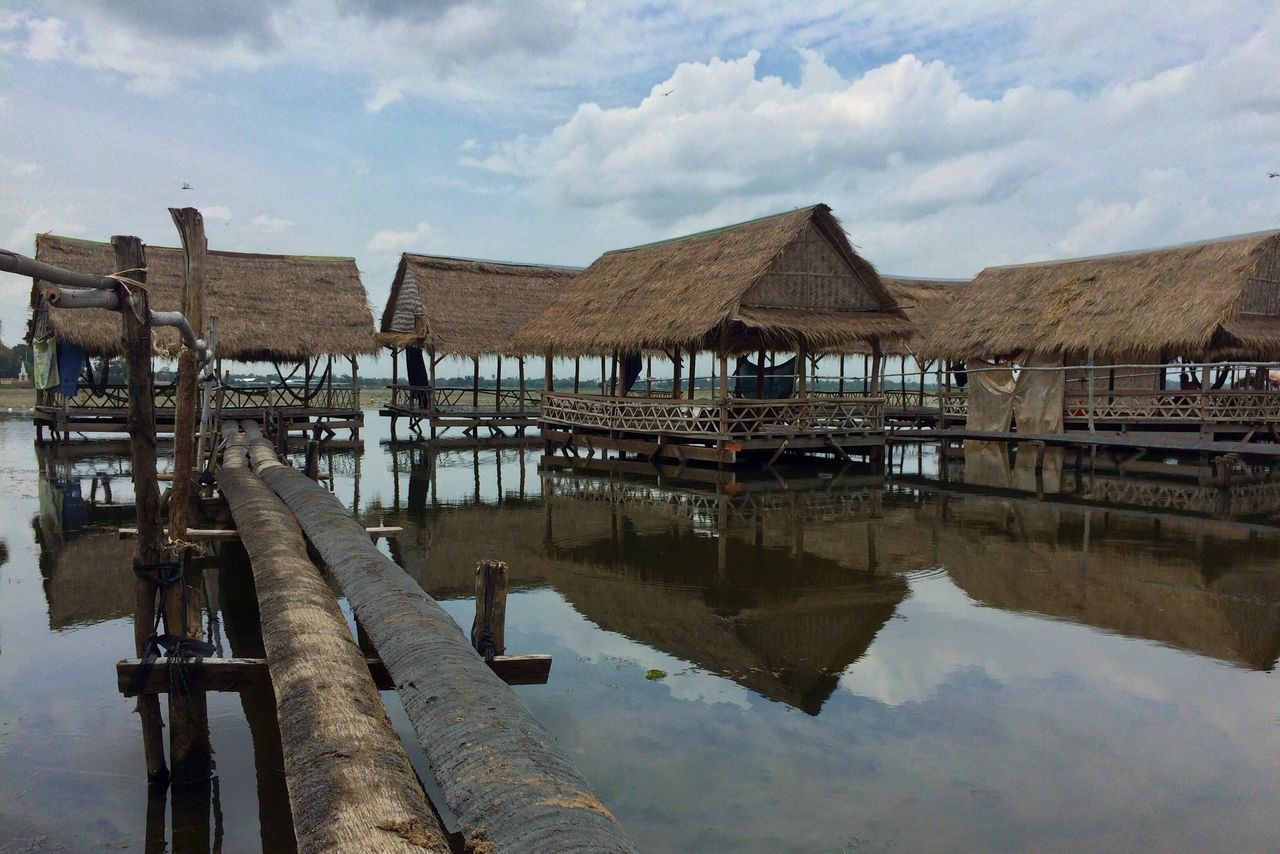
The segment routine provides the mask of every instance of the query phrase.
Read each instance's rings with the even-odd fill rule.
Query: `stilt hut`
[[[869,262],[858,255],[828,207],[821,204],[736,225],[605,254],[584,271],[515,339],[520,347],[549,355],[606,355],[614,364],[608,396],[545,392],[538,422],[549,446],[571,453],[612,450],[685,461],[733,463],[742,452],[774,459],[788,451],[830,453],[847,460],[851,451],[876,456],[883,447],[883,403],[876,388],[838,396],[812,395],[804,365],[808,353],[852,348],[862,341],[872,346],[909,334],[909,323]],[[632,389],[644,358],[656,354],[670,359],[673,376],[669,395]],[[697,356],[710,351],[713,360],[705,397],[697,383]],[[766,367],[769,353],[793,354],[794,361]],[[689,368],[687,387],[681,376],[685,357]]]
[[[206,315],[216,319],[218,370],[225,379],[221,404],[224,417],[276,420],[288,429],[350,429],[354,436],[362,422],[356,356],[378,352],[369,303],[354,259],[255,254],[209,251],[206,268]],[[110,370],[110,361],[123,353],[119,317],[111,312],[64,310],[49,303],[52,286],[37,280],[33,282],[30,340],[41,361],[35,420],[39,434],[49,428],[55,437],[78,433],[126,433],[128,403],[125,379]],[[77,272],[105,275],[116,273],[112,245],[46,234],[36,238],[36,259]],[[152,308],[177,311],[180,307],[184,257],[182,249],[148,246],[147,286]],[[162,433],[173,429],[176,381],[155,384],[157,427]],[[158,355],[178,353],[179,338],[174,328],[157,328],[154,333]],[[265,368],[265,378],[239,379],[230,374],[230,362],[256,363]],[[350,380],[341,384],[335,381],[335,358],[348,361]]]
[[[528,354],[515,348],[512,340],[519,329],[540,313],[578,272],[577,268],[473,260],[406,253],[402,256],[382,318],[380,340],[393,354],[392,399],[382,414],[391,417],[394,436],[396,419],[406,418],[415,431],[425,419],[433,439],[439,430],[459,427],[472,436],[483,426],[495,432],[510,426],[520,433],[536,421],[541,393],[526,386],[525,359]],[[437,385],[437,366],[449,356],[472,361],[472,383],[467,387]],[[481,389],[480,360],[484,357],[496,357],[495,387]],[[517,375],[513,387],[503,381],[504,362],[511,357],[516,361]],[[405,378],[400,380],[400,356],[404,356]]]
[[[886,341],[881,346],[878,360],[871,346],[864,345],[839,353],[816,354],[809,365],[816,384],[820,360],[828,362],[838,357],[838,378],[834,386],[829,382],[817,393],[844,394],[850,389],[868,391],[874,375],[885,401],[885,421],[892,425],[922,426],[965,421],[963,392],[952,388],[951,377],[943,361],[930,355],[926,330],[938,319],[945,317],[960,292],[971,280],[881,275],[881,281],[912,324],[909,336]],[[861,359],[860,375],[850,376],[846,368],[856,359]]]
[[[948,310],[924,331],[932,354],[967,365],[967,429],[999,433],[1016,425],[1018,433],[1050,435],[1070,431],[1183,431],[1208,441],[1221,438],[1276,441],[1280,422],[1280,316],[1280,230],[1145,251],[984,269]]]

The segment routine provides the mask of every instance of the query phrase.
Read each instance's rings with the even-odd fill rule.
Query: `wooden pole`
[[[196,352],[184,348],[179,357],[174,436],[174,479],[169,498],[169,539],[183,568],[182,580],[167,587],[164,596],[164,622],[168,634],[198,641],[203,640],[203,586],[191,558],[191,551],[185,544],[191,501],[199,365]],[[175,782],[192,783],[208,780],[211,764],[206,698],[201,691],[172,691],[168,693],[170,758],[172,777]],[[170,213],[181,239],[184,258],[182,293],[182,311],[198,338],[205,338],[204,302],[206,241],[201,214],[193,208],[171,209]]]
[[[129,409],[128,419],[132,474],[135,496],[135,516],[138,532],[133,559],[136,567],[154,567],[165,560],[164,537],[156,463],[156,445],[153,383],[151,373],[152,335],[146,319],[149,311],[147,291],[138,289],[121,307],[123,345],[125,354]],[[148,778],[154,781],[166,780],[170,774],[166,765],[159,698],[155,693],[138,696],[136,708],[142,724],[144,753]],[[134,592],[134,624],[135,654],[143,658],[155,623],[157,583],[157,570],[151,570],[146,578],[136,577]],[[112,237],[116,269],[135,271],[129,276],[145,285],[147,274],[144,248],[138,237]]]
[[[600,370],[601,374],[600,389],[600,394],[603,395],[607,394],[607,376],[606,357],[601,355],[600,360]]]
[[[678,399],[681,395],[681,384],[682,362],[680,350],[677,346],[673,351],[672,359],[673,367],[672,399]]]
[[[646,396],[652,397],[652,355],[646,357]]]
[[[757,355],[756,386],[756,399],[764,399],[765,393],[765,381],[766,371],[765,367],[766,351],[763,345],[759,348]]]
[[[399,349],[392,347],[394,348],[389,348],[391,353],[392,365],[392,384],[394,385],[398,384],[398,359]]]
[[[478,561],[475,572],[475,614],[470,634],[472,646],[490,663],[495,655],[505,655],[505,616],[509,571],[506,561]]]
[[[839,357],[839,367],[838,394],[843,395],[845,384],[845,354],[841,353]]]
[[[798,344],[796,354],[796,361],[798,373],[798,397],[805,397],[807,394],[807,372],[806,368],[807,348],[805,339],[801,338]]]
[[[478,408],[479,380],[479,361],[478,357],[473,357],[473,385],[472,404],[473,410]]]
[[[696,363],[697,351],[695,347],[691,346],[689,350],[690,366],[688,380],[688,398],[692,400],[696,398]]]
[[[526,409],[526,404],[525,400],[526,394],[525,365],[524,356],[522,355],[517,357],[518,377],[518,410],[520,414],[524,414]]]
[[[553,366],[553,352],[549,349],[544,356],[544,391],[549,392],[553,391],[554,387]]]
[[[882,356],[878,338],[873,338],[870,375],[868,380],[869,384],[868,394],[873,397],[878,395],[880,391],[880,379]]]
[[[444,830],[430,807],[382,703],[363,655],[353,638],[332,591],[307,555],[307,545],[291,512],[248,465],[248,436],[239,432],[231,437],[219,480],[248,553],[261,612],[262,634],[280,728],[285,773],[299,850],[449,851]]]
[[[579,356],[575,356],[574,361],[574,371],[573,392],[575,395],[579,393],[580,387],[580,380],[581,360]]]
[[[502,386],[502,370],[503,356],[499,354],[496,360],[495,391],[495,410],[500,409],[501,394]]]

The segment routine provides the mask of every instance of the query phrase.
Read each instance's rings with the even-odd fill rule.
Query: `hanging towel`
[[[37,389],[49,389],[59,386],[59,375],[57,357],[57,346],[54,338],[50,336],[43,339],[34,339],[32,343],[35,375],[35,384]]]
[[[57,344],[57,355],[58,371],[60,378],[58,385],[60,394],[66,397],[74,397],[78,390],[79,378],[86,361],[85,351],[79,345],[59,340]]]

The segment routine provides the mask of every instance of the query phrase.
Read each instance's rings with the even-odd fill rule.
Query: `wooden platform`
[[[1265,458],[1280,458],[1280,443],[1265,441],[1225,441],[1212,439],[1195,432],[1147,431],[1092,431],[1074,429],[1058,434],[1035,434],[1012,431],[975,431],[962,428],[941,429],[912,429],[898,430],[889,434],[889,442],[931,442],[971,440],[1003,442],[1033,442],[1047,445],[1159,450],[1180,453],[1191,453],[1215,456],[1230,455]]]

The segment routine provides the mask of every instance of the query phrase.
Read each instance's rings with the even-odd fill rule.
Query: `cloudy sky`
[[[868,0],[715,4],[698,0],[469,2],[465,0],[232,0],[194,11],[185,3],[0,2],[0,246],[30,253],[37,231],[96,238],[131,232],[154,244],[175,244],[167,205],[201,207],[214,249],[355,256],[374,304],[381,308],[401,250],[509,260],[587,264],[602,251],[824,201],[840,216],[854,243],[884,272],[959,277],[991,264],[1112,251],[1280,227],[1280,123],[1280,6],[1272,0],[1074,0]],[[0,321],[9,344],[24,326],[28,282],[0,274]]]

